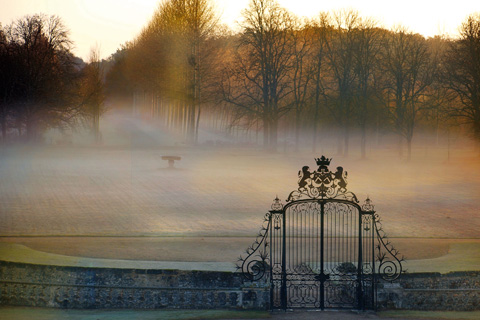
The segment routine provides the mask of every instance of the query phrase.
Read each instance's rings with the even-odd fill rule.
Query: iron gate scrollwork
[[[315,160],[319,169],[312,171],[305,165],[299,172],[298,188],[290,193],[284,206],[276,197],[270,211],[265,216],[264,223],[253,245],[248,248],[245,257],[240,257],[238,267],[249,281],[268,280],[270,284],[271,309],[292,309],[296,308],[325,309],[357,309],[362,310],[375,308],[377,279],[392,281],[398,278],[402,271],[403,258],[388,240],[384,232],[378,215],[374,210],[374,206],[368,197],[362,206],[353,192],[347,190],[347,172],[341,167],[337,167],[335,172],[328,170],[331,160],[323,156]]]

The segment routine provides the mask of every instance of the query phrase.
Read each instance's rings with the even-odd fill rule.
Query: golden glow
[[[75,44],[74,53],[86,60],[91,47],[97,44],[101,47],[101,57],[107,57],[124,43],[133,39],[147,23],[158,4],[159,0],[8,0],[0,0],[0,22],[5,25],[27,14],[42,13],[59,15],[71,31],[71,38]],[[333,1],[311,0],[277,0],[281,5],[297,15],[302,16],[312,17],[323,11],[330,11],[346,8],[357,9],[362,16],[375,18],[381,25],[387,28],[400,24],[413,31],[428,37],[440,34],[456,35],[457,28],[467,15],[480,10],[479,1],[465,0],[448,1],[414,0],[393,1],[377,0],[337,0]],[[241,12],[247,5],[249,0],[213,0],[222,15],[222,22],[232,27],[236,26],[235,21],[241,20]]]

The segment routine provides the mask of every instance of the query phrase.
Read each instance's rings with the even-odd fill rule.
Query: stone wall
[[[0,261],[0,305],[70,308],[124,308],[147,309],[172,308],[191,309],[269,309],[270,300],[268,283],[260,282],[252,283],[244,282],[242,274],[228,272],[129,269],[65,267],[6,262]],[[480,272],[456,272],[447,274],[429,273],[403,274],[395,283],[382,282],[378,284],[377,309],[444,310],[480,310]]]
[[[65,267],[4,262],[0,261],[0,305],[67,308],[124,308],[147,309],[172,308],[193,309],[233,308],[238,309],[269,309],[269,288],[263,283],[251,284],[243,282],[242,274],[229,272],[121,269],[69,267]]]
[[[480,310],[480,272],[454,272],[445,274],[435,273],[425,273],[403,274],[395,283],[388,283],[384,282],[379,284],[377,306],[380,309],[398,309],[421,310],[446,310],[467,311]]]

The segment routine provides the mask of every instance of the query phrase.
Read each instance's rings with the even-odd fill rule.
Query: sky
[[[123,44],[134,39],[148,22],[154,11],[158,7],[159,0],[0,0],[0,22],[4,25],[10,24],[15,20],[29,14],[41,13],[59,15],[70,31],[70,37],[74,44],[73,53],[87,61],[91,49],[99,46],[101,58],[106,58],[116,51]],[[375,18],[383,27],[388,28],[397,25],[402,25],[413,31],[428,37],[440,34],[456,36],[459,25],[469,14],[480,11],[480,0],[436,0],[330,0],[326,1],[318,0],[277,0],[281,5],[298,16],[312,17],[323,11],[331,11],[346,8],[352,8],[358,10],[362,16]],[[221,21],[233,27],[237,26],[236,21],[241,20],[241,11],[246,8],[249,0],[213,0],[221,15]]]

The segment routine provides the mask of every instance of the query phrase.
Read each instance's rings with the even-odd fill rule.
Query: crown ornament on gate
[[[334,158],[326,158],[323,154],[321,158],[315,158],[316,162],[319,167],[319,169],[320,171],[320,168],[325,167],[325,169],[328,169],[328,165],[329,167],[331,160]]]
[[[347,190],[347,172],[341,166],[337,167],[335,173],[328,168],[333,158],[327,158],[323,156],[315,159],[318,169],[311,172],[309,166],[303,166],[301,170],[298,173],[298,189],[291,192],[286,201],[288,202],[305,199],[342,199],[352,201],[357,203],[359,202],[356,196],[353,192]]]

